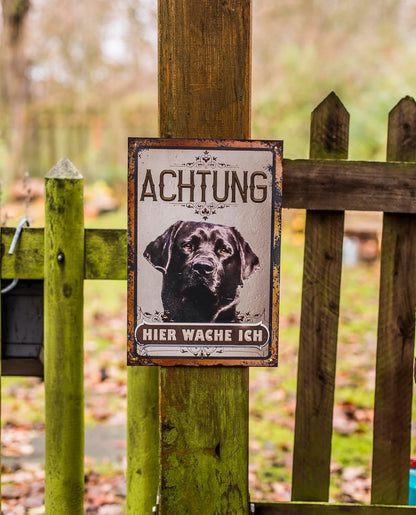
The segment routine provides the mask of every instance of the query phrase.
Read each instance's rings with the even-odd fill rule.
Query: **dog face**
[[[231,227],[203,222],[186,222],[178,221],[147,246],[143,256],[155,267],[163,273],[162,300],[166,314],[174,322],[230,322],[234,320],[238,287],[259,268],[259,260],[238,231]]]

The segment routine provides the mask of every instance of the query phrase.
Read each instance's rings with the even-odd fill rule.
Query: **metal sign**
[[[186,365],[277,366],[282,166],[282,141],[144,139],[129,138],[128,308],[128,365]]]

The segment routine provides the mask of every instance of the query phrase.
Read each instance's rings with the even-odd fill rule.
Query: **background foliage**
[[[125,149],[127,136],[157,136],[157,62],[156,2],[151,0],[90,0],[86,2],[68,1],[63,9],[55,0],[2,0],[3,20],[1,39],[1,117],[0,164],[4,181],[19,177],[26,169],[32,175],[43,176],[61,156],[68,156],[88,178],[125,179]],[[412,94],[415,75],[416,40],[415,36],[416,0],[380,0],[373,2],[330,0],[253,0],[253,137],[284,139],[286,157],[306,157],[308,153],[309,117],[311,111],[332,89],[338,94],[351,114],[351,157],[359,159],[383,159],[385,155],[385,140],[387,113],[403,95]]]

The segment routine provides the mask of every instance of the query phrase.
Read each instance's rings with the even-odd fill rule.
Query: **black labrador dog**
[[[241,234],[233,227],[203,222],[179,221],[172,225],[161,235],[147,245],[143,256],[155,267],[163,273],[162,300],[167,320],[175,322],[235,322],[235,312],[238,301],[238,287],[259,268],[259,260]]]

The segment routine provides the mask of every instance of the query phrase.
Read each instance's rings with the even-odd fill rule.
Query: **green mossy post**
[[[138,515],[152,513],[152,507],[156,504],[159,476],[159,437],[158,394],[158,367],[133,367],[129,366],[127,376],[128,384],[127,403],[128,407],[127,418],[127,514]]]
[[[44,300],[45,400],[45,506],[47,514],[83,514],[84,480],[84,397],[83,374],[83,300],[84,256],[83,177],[69,160],[63,159],[47,174],[45,187]]]
[[[201,368],[160,367],[160,408],[161,440],[160,513],[164,515],[181,515],[187,513],[215,514],[247,514],[249,510],[248,481],[248,369],[238,368],[205,367]],[[160,0],[158,17],[159,35],[159,120],[161,137],[215,138],[250,139],[251,61],[251,0]]]

